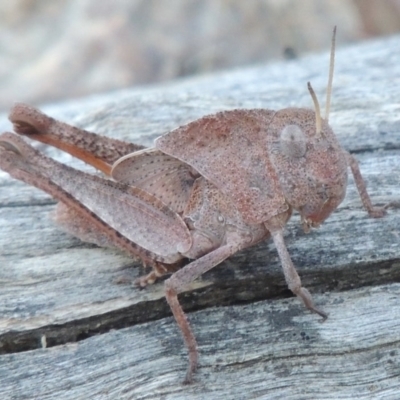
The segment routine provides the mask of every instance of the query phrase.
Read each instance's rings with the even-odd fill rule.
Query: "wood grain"
[[[181,296],[184,309],[188,310],[200,347],[200,367],[194,386],[181,386],[187,360],[181,339],[164,299],[162,283],[144,290],[115,283],[122,277],[133,279],[144,272],[138,264],[119,252],[86,244],[60,231],[47,216],[54,208],[54,202],[45,194],[10,179],[7,174],[0,172],[0,394],[2,399],[108,399],[267,398],[304,399],[327,398],[397,399],[400,383],[399,329],[400,259],[400,210],[390,210],[384,219],[369,219],[361,205],[351,178],[345,201],[320,229],[306,235],[300,230],[298,216],[294,216],[287,229],[287,246],[304,284],[314,294],[316,303],[331,315],[325,323],[310,313],[287,291],[274,247],[270,242],[241,252],[205,275]],[[198,78],[147,89],[124,91],[42,108],[53,116],[93,131],[150,145],[154,138],[173,128],[203,115],[224,109],[261,107],[277,109],[287,106],[311,106],[305,83],[310,80],[321,99],[326,80],[327,54],[310,56],[293,62],[272,64]],[[338,50],[331,119],[331,123],[344,147],[357,155],[374,204],[380,204],[400,199],[400,141],[399,100],[400,86],[398,36]],[[45,152],[73,166],[87,168],[52,149]],[[0,121],[1,130],[9,129],[4,116]]]

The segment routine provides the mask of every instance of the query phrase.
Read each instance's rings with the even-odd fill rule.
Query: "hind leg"
[[[121,157],[127,154],[143,149],[143,146],[114,139],[103,136],[87,131],[78,128],[56,120],[50,117],[33,107],[18,102],[12,109],[9,115],[9,119],[13,123],[15,132],[19,134],[52,146],[68,153],[101,171],[107,175],[110,175],[111,167],[114,162]]]
[[[0,168],[15,178],[38,188],[46,192],[61,203],[57,208],[55,219],[69,232],[85,241],[93,242],[102,246],[110,246],[119,248],[145,264],[154,267],[156,278],[174,269],[180,261],[167,265],[162,258],[131,241],[105,222],[76,198],[63,184],[53,179],[56,170],[66,172],[65,182],[72,182],[76,184],[75,180],[82,179],[81,184],[77,186],[78,190],[90,183],[91,179],[96,179],[100,191],[113,187],[118,194],[124,193],[119,185],[106,179],[91,176],[81,171],[64,166],[56,161],[46,157],[16,135],[9,133],[0,134]],[[149,277],[142,279],[142,287],[155,281]]]

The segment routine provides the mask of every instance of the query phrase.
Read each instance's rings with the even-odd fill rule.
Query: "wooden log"
[[[54,209],[54,202],[45,194],[10,178],[0,171],[0,398],[99,398],[137,399],[144,398],[279,398],[398,398],[400,372],[398,306],[400,267],[400,210],[390,210],[385,218],[373,220],[365,214],[351,178],[345,202],[319,229],[307,235],[300,230],[298,216],[294,216],[287,229],[287,246],[304,284],[314,295],[317,304],[331,315],[323,324],[294,298],[286,288],[275,249],[269,242],[237,254],[190,286],[181,297],[183,306],[188,312],[199,342],[200,368],[193,387],[181,386],[187,362],[182,340],[164,299],[162,282],[144,290],[116,283],[123,275],[133,279],[144,272],[138,264],[117,251],[85,244],[59,230],[46,215]],[[322,103],[327,73],[328,55],[309,56],[292,62],[278,63],[196,78],[146,89],[134,89],[42,108],[52,116],[96,132],[149,145],[154,138],[173,128],[203,115],[226,109],[261,107],[275,109],[291,106],[311,107],[305,82],[311,81]],[[399,66],[398,36],[338,50],[333,99],[330,121],[343,146],[357,156],[374,204],[382,204],[400,199]],[[54,150],[44,149],[48,154],[66,163],[86,169],[78,162]],[[10,129],[4,117],[0,121],[1,130]]]

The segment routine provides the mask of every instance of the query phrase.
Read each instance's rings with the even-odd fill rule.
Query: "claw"
[[[389,208],[400,208],[400,201],[394,201],[390,202],[383,206],[383,209],[386,210]]]
[[[370,217],[375,218],[381,218],[387,214],[387,210],[386,212],[387,207],[383,206],[385,207],[375,207],[371,209],[368,213]]]
[[[154,270],[148,274],[144,276],[137,278],[134,283],[135,285],[141,288],[144,288],[152,284],[157,280],[157,276]]]
[[[386,215],[387,213],[387,209],[392,208],[400,208],[400,201],[394,201],[390,202],[381,207],[374,207],[368,212],[371,217],[376,218],[380,218]]]

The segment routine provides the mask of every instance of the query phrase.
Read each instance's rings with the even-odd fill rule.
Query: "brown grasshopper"
[[[308,290],[303,287],[284,242],[283,230],[294,209],[299,212],[304,232],[317,227],[335,210],[344,198],[347,184],[347,166],[351,168],[363,205],[371,217],[383,217],[386,207],[373,207],[355,158],[341,148],[328,122],[334,59],[334,35],[332,41],[331,57],[325,119],[321,118],[318,102],[310,83],[308,87],[313,100],[315,111],[301,108],[289,108],[276,111],[264,109],[239,109],[206,116],[176,129],[157,139],[152,149],[97,135],[59,122],[31,107],[21,104],[15,105],[9,116],[16,133],[61,149],[95,167],[114,180],[91,175],[64,165],[43,155],[14,133],[3,133],[0,137],[0,168],[15,178],[42,189],[58,200],[57,219],[67,230],[85,241],[116,246],[153,267],[152,272],[138,280],[138,284],[143,287],[154,282],[158,277],[174,272],[165,282],[165,294],[189,352],[189,364],[185,382],[191,382],[198,363],[198,351],[195,337],[177,296],[188,284],[238,251],[272,237],[278,252],[289,289],[301,299],[307,308],[325,318],[326,314],[315,306]]]

